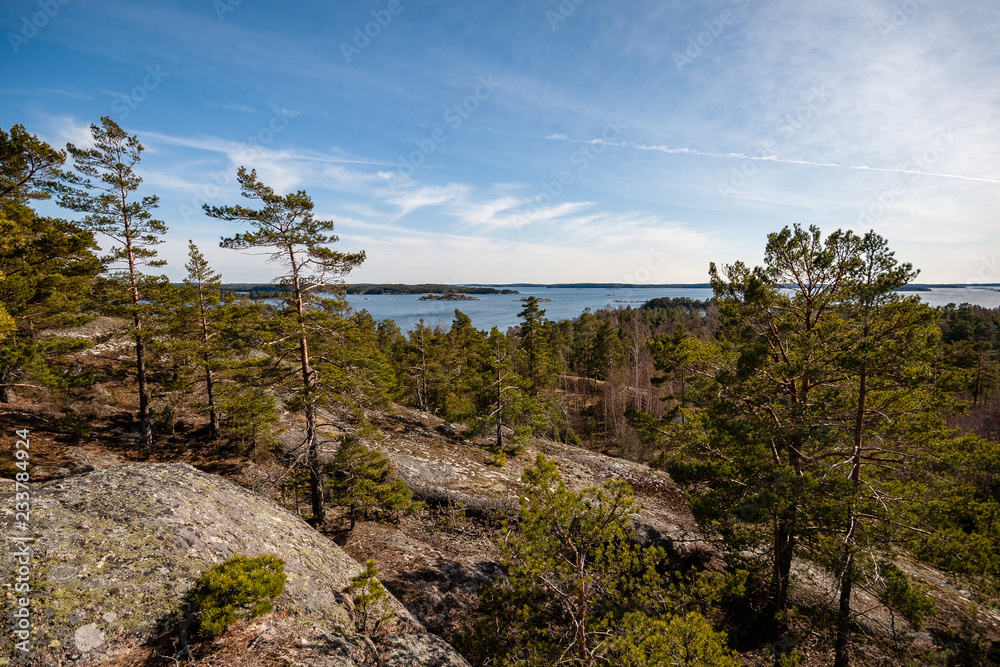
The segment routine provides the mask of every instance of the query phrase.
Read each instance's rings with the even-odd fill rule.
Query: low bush
[[[227,561],[213,566],[200,577],[190,597],[191,612],[196,615],[198,623],[197,636],[202,639],[210,639],[223,633],[230,624],[239,618],[250,619],[269,613],[273,608],[273,602],[283,591],[286,580],[283,560],[273,555],[264,555],[253,558],[237,555]]]

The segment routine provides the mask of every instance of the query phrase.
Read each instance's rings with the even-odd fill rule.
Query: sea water
[[[699,287],[657,288],[589,288],[508,286],[521,294],[497,294],[475,295],[479,300],[442,301],[431,300],[421,301],[418,295],[365,295],[351,294],[346,297],[355,310],[367,310],[376,320],[393,319],[404,332],[414,329],[421,318],[429,328],[439,324],[445,329],[450,328],[456,308],[470,317],[475,328],[489,331],[493,326],[503,331],[519,323],[518,314],[524,307],[523,299],[533,295],[540,300],[551,299],[538,304],[547,319],[555,321],[576,318],[587,308],[593,311],[604,308],[632,307],[637,308],[650,299],[661,297],[685,297],[695,300],[705,300],[712,297],[712,289]],[[991,308],[1000,307],[1000,287],[948,287],[944,288],[931,288],[927,291],[912,292],[930,305],[941,306],[951,303],[960,304],[966,302]]]

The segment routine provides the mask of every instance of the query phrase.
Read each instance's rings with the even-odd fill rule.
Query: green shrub
[[[264,555],[254,558],[237,555],[226,562],[213,566],[200,577],[190,597],[191,611],[197,615],[199,625],[197,636],[203,639],[210,639],[224,632],[228,626],[238,618],[251,619],[269,613],[273,608],[273,600],[282,593],[286,579],[283,560],[273,555]]]
[[[383,623],[392,618],[393,614],[389,610],[387,592],[378,580],[378,569],[374,560],[368,560],[365,565],[365,569],[358,575],[352,578],[351,583],[346,590],[355,594],[352,600],[354,605],[356,626],[359,632],[367,636],[375,635]]]
[[[936,614],[936,609],[932,598],[919,587],[912,584],[906,574],[892,563],[883,563],[881,568],[883,581],[883,588],[879,596],[880,600],[890,608],[898,613],[917,629],[922,628],[925,617]]]
[[[410,491],[403,480],[397,477],[391,462],[378,449],[368,449],[354,436],[344,436],[335,456],[327,468],[330,478],[326,485],[330,491],[329,498],[332,504],[346,509],[351,529],[355,528],[356,520],[375,512],[381,517],[398,522],[400,515],[417,509]]]

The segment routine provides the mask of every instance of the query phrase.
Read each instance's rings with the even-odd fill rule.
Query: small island
[[[553,302],[553,299],[547,298],[535,298],[536,302]],[[528,301],[530,297],[526,297],[518,299],[519,302],[526,302]]]
[[[441,294],[425,294],[417,299],[429,301],[433,300],[440,301],[457,301],[480,300],[479,297],[471,296],[467,294],[458,292],[448,292]]]
[[[354,284],[347,286],[347,294],[442,294],[452,292],[470,294],[520,294],[517,290],[506,288],[479,286],[434,284],[416,284],[412,285],[400,284]]]

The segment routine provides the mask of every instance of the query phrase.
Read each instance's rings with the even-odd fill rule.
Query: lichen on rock
[[[329,657],[346,666],[368,664],[369,643],[356,632],[347,596],[342,592],[362,567],[297,516],[220,477],[201,472],[187,464],[126,464],[32,487],[32,621],[34,628],[31,659],[38,665],[93,665],[176,630],[182,618],[184,597],[204,570],[237,554],[252,556],[274,554],[285,560],[286,588],[276,604],[276,615],[291,616],[305,636],[324,636],[324,641],[310,644],[317,659],[329,648]],[[395,599],[391,599],[395,633],[381,638],[378,653],[383,664],[467,665],[448,644],[428,633]],[[13,529],[13,503],[4,504],[6,531]],[[9,634],[0,640],[0,654],[12,655]],[[13,483],[3,479],[3,491],[13,492]],[[8,553],[4,555],[5,572],[13,564]],[[287,631],[288,618],[279,621]],[[421,655],[426,662],[411,662]]]

